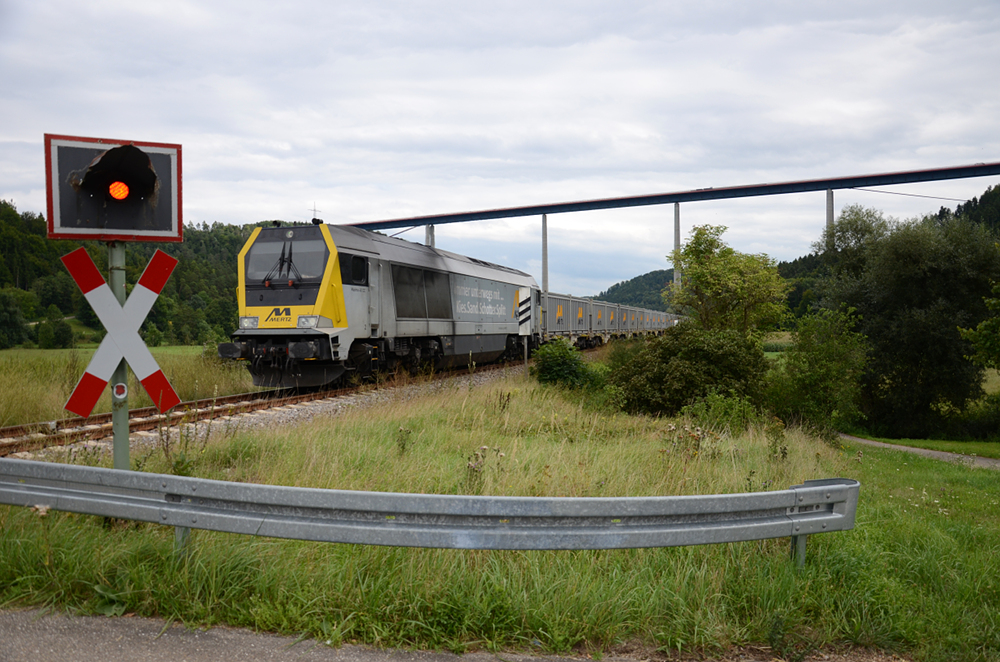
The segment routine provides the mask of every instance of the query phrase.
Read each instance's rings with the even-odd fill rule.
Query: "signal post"
[[[181,145],[46,134],[44,138],[47,188],[48,238],[103,241],[109,245],[109,284],[105,281],[83,248],[61,258],[108,332],[64,408],[87,418],[109,382],[112,388],[113,448],[114,469],[130,470],[127,362],[161,413],[174,407],[180,401],[137,332],[177,261],[158,250],[129,297],[125,295],[125,243],[131,241],[182,242],[181,179]]]

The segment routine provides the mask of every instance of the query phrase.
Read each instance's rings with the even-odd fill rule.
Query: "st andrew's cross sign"
[[[130,366],[158,410],[162,412],[174,407],[180,400],[138,333],[139,328],[159,295],[177,263],[177,259],[157,250],[125,303],[121,306],[86,250],[81,248],[61,258],[85,297],[107,330],[106,334],[64,408],[83,417],[89,416],[123,357]]]

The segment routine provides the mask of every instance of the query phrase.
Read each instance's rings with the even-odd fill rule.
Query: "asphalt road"
[[[0,662],[373,662],[584,662],[589,658],[477,652],[461,655],[439,652],[388,650],[349,645],[332,648],[311,640],[305,641],[225,627],[194,630],[158,619],[130,617],[76,616],[32,610],[0,611]],[[625,644],[599,658],[604,662],[672,662],[698,660],[702,662],[768,662],[779,659],[765,646],[732,649],[712,658],[695,653],[680,658],[638,646]],[[908,658],[875,650],[857,649],[825,650],[812,651],[805,659],[812,662],[907,662]]]
[[[473,653],[460,656],[447,653],[374,649],[349,645],[333,648],[312,640],[299,642],[294,638],[255,633],[248,630],[220,627],[203,630],[193,630],[157,619],[130,617],[72,616],[59,613],[49,614],[36,610],[0,611],[0,662],[221,662],[459,662],[538,662],[538,658],[519,655],[503,655],[501,659],[489,653]]]

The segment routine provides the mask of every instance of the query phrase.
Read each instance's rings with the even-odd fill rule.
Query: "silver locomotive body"
[[[429,363],[440,368],[496,361],[505,355],[513,358],[559,335],[584,348],[617,338],[658,332],[675,322],[668,314],[573,297],[541,293],[533,277],[517,270],[348,226],[315,225],[256,229],[241,252],[239,268],[240,323],[230,342],[219,346],[219,356],[246,362],[256,386],[307,387],[335,382],[347,375],[368,376],[375,370]]]

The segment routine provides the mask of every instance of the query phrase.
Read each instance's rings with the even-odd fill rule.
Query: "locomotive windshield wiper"
[[[282,249],[278,259],[262,280],[262,284],[266,287],[270,287],[270,280],[275,277],[281,278],[283,273],[287,275],[289,288],[293,285],[293,273],[295,280],[302,280],[302,276],[292,260],[292,245],[287,242],[283,242]],[[284,257],[286,248],[288,249],[288,258]]]

